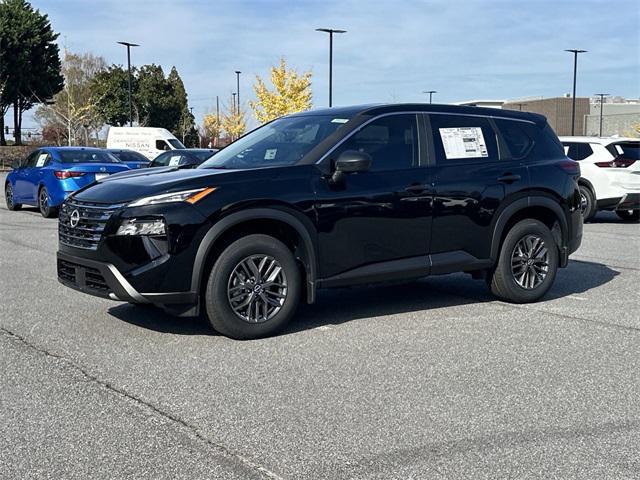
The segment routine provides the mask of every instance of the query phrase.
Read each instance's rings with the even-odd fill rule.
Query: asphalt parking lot
[[[0,217],[0,478],[172,478],[363,479],[520,478],[632,479],[640,475],[640,225],[623,224],[613,214],[601,214],[585,228],[583,244],[543,302],[524,306],[502,303],[490,297],[483,283],[461,274],[430,278],[409,284],[323,291],[316,306],[303,306],[294,325],[278,337],[241,343],[213,334],[201,320],[174,318],[152,308],[136,307],[83,295],[59,285],[56,278],[57,221],[44,219],[33,209],[10,213],[1,202]]]

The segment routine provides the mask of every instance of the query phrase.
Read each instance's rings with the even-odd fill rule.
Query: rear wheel
[[[293,316],[299,302],[301,291],[301,276],[293,254],[284,244],[275,238],[260,233],[244,237],[232,243],[220,254],[210,273],[205,294],[205,306],[208,319],[215,330],[227,336],[237,339],[252,339],[272,335],[288,323]]]
[[[640,210],[616,210],[616,215],[624,221],[629,222],[638,222],[640,219]]]
[[[549,229],[540,220],[528,219],[516,223],[507,234],[504,240],[495,269],[488,277],[488,283],[493,294],[503,300],[515,303],[526,303],[536,301],[546,293],[554,282],[559,262],[559,255],[557,246]]]
[[[14,202],[14,196],[12,187],[11,183],[7,183],[5,187],[5,198],[7,209],[11,211],[15,211],[20,209],[22,205]]]
[[[51,218],[57,216],[58,208],[50,206],[50,200],[48,192],[46,187],[41,187],[38,194],[38,207],[40,212],[43,217],[47,218]]]
[[[580,206],[584,222],[588,221],[595,216],[596,212],[596,206],[595,197],[593,193],[590,188],[584,185],[579,185],[579,188],[581,200],[581,204]]]

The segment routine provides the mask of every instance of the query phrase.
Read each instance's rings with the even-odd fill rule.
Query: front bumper
[[[66,286],[90,295],[133,303],[148,304],[155,304],[175,313],[186,316],[197,315],[199,302],[197,292],[178,292],[160,293],[138,292],[125,278],[113,264],[75,256],[59,251],[57,255],[57,270],[59,282]]]

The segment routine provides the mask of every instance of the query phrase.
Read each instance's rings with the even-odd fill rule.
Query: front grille
[[[72,200],[68,200],[63,203],[59,213],[59,221],[58,226],[60,243],[72,247],[92,250],[96,250],[107,222],[112,215],[123,204],[112,205],[82,202]],[[73,215],[76,210],[78,215]]]
[[[111,290],[108,285],[105,278],[99,270],[95,268],[70,262],[59,258],[58,261],[58,275],[61,280],[73,284],[84,291],[88,291],[100,296],[107,296]]]

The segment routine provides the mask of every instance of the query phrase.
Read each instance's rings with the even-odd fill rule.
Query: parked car
[[[582,177],[579,181],[584,221],[591,219],[599,210],[613,210],[622,219],[626,221],[638,221],[640,217],[640,140],[628,138],[572,137],[561,137],[567,156],[572,159],[580,162]]]
[[[64,203],[59,220],[58,278],[63,284],[86,293],[134,303],[152,303],[180,315],[196,315],[202,308],[214,329],[232,338],[249,339],[274,334],[292,319],[299,301],[315,302],[317,289],[422,277],[463,271],[485,280],[497,298],[518,303],[537,301],[551,288],[558,268],[567,266],[569,255],[579,247],[582,235],[578,163],[568,159],[544,117],[532,113],[441,105],[402,104],[325,109],[286,116],[264,125],[221,150],[195,170],[145,169],[107,178],[74,194]]]
[[[6,177],[5,186],[5,197],[8,210],[19,210],[23,204],[37,206],[44,217],[52,217],[57,214],[59,206],[69,194],[95,181],[103,178],[112,173],[129,170],[128,166],[122,163],[112,155],[102,149],[78,147],[44,147],[36,150],[23,160],[14,164],[13,169]]]
[[[184,149],[185,147],[176,137],[167,130],[163,128],[145,127],[110,127],[107,136],[107,149],[123,149],[132,150],[141,153],[151,161],[162,152],[177,149]]]
[[[130,169],[144,168],[148,167],[150,163],[149,159],[140,153],[131,150],[121,149],[107,149],[105,150],[114,156],[123,163],[127,165]]]
[[[218,151],[217,149],[178,149],[166,152],[161,154],[150,163],[149,168],[158,167],[179,166],[183,168],[194,168],[201,164]]]

